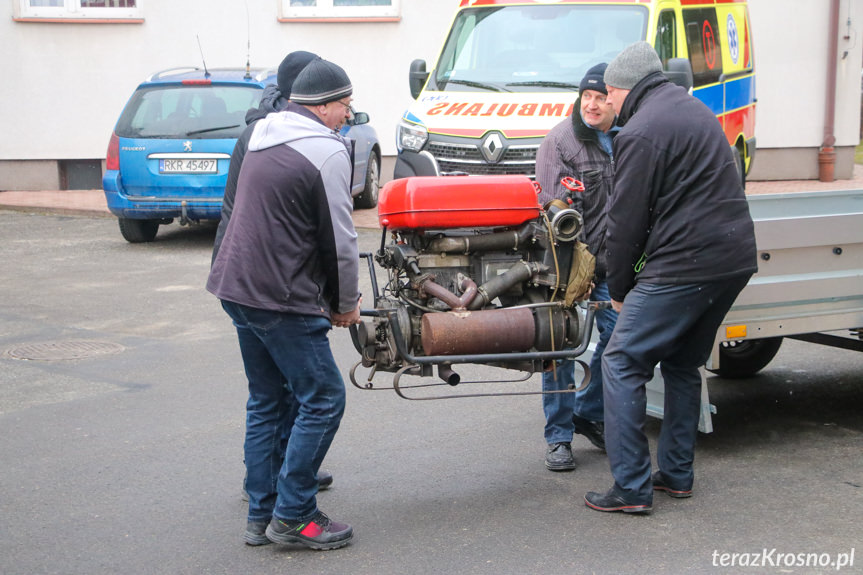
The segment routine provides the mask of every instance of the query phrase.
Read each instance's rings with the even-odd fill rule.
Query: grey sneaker
[[[570,471],[576,469],[576,464],[572,454],[570,443],[562,442],[548,445],[545,462],[547,469],[554,471]]]
[[[271,542],[267,537],[265,533],[268,525],[268,521],[248,521],[244,535],[245,544],[252,546],[257,546],[270,544]]]
[[[352,527],[347,524],[331,521],[323,512],[319,512],[309,520],[301,522],[293,522],[280,519],[274,516],[266,530],[266,537],[273,542],[283,544],[298,543],[317,550],[330,550],[339,548],[348,544],[352,538]]]

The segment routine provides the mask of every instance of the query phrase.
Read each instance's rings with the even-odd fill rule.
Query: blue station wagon
[[[153,241],[160,225],[179,219],[180,224],[219,219],[231,154],[237,139],[246,127],[245,117],[247,110],[258,106],[265,86],[276,83],[276,70],[233,68],[205,70],[196,68],[175,68],[154,74],[137,87],[121,114],[109,143],[103,186],[109,210],[118,217],[120,230],[126,240],[133,243]],[[381,155],[379,141],[366,113],[355,113],[340,133],[355,141],[352,194],[357,209],[374,208],[377,204]]]

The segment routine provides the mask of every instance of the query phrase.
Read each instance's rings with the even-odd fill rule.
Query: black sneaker
[[[614,489],[610,489],[607,493],[603,494],[592,492],[588,492],[584,499],[587,506],[598,511],[609,512],[642,513],[646,514],[652,512],[652,502],[647,504],[631,503],[626,501],[620,496],[616,494]]]
[[[572,454],[570,443],[562,442],[548,445],[545,462],[547,469],[554,471],[570,471],[576,469],[576,464]]]
[[[323,491],[329,489],[333,483],[333,476],[331,472],[323,470],[318,471],[318,487],[319,491]],[[249,502],[249,495],[245,488],[245,480],[241,495],[242,502],[243,501]]]
[[[318,487],[319,491],[327,490],[333,483],[333,476],[331,472],[323,470],[319,470],[318,475]]]
[[[657,491],[662,491],[671,497],[676,498],[688,498],[692,496],[692,489],[674,489],[665,482],[661,471],[656,471],[652,476],[653,489]]]
[[[266,545],[272,542],[267,538],[265,533],[268,525],[268,521],[248,521],[244,537],[245,542],[247,545],[254,546]]]
[[[328,550],[340,548],[348,544],[352,538],[352,529],[350,525],[331,521],[324,513],[319,511],[312,519],[302,522],[292,522],[279,519],[274,516],[266,530],[266,537],[273,542],[283,544],[299,543],[317,550]]]
[[[585,436],[595,447],[605,451],[604,428],[604,422],[600,421],[591,421],[573,414],[574,432]]]

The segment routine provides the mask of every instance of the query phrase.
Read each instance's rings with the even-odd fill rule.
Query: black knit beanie
[[[312,61],[319,56],[306,51],[294,51],[287,55],[283,60],[279,66],[277,76],[277,85],[282,97],[289,99],[291,95],[292,87],[299,73]]]
[[[325,104],[351,95],[353,91],[351,83],[345,71],[339,66],[331,62],[318,58],[307,65],[299,74],[294,82],[290,100],[298,104],[311,105]]]
[[[607,95],[607,90],[606,85],[603,79],[604,74],[607,67],[607,63],[601,63],[594,66],[587,71],[581,81],[579,87],[579,92],[583,92],[585,90],[593,90]]]

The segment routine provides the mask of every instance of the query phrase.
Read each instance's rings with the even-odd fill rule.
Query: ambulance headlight
[[[423,147],[428,139],[428,132],[426,128],[420,125],[409,123],[403,120],[399,122],[397,130],[397,143],[399,150],[406,150],[414,152],[419,152]]]

